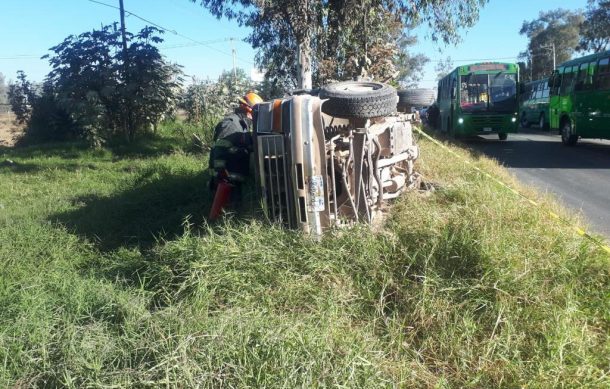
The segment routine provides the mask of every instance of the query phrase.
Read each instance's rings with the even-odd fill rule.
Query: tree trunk
[[[299,47],[297,68],[298,73],[297,76],[298,88],[303,89],[312,89],[312,67],[311,69],[312,56],[311,41],[310,37],[305,37],[302,42],[299,43]]]

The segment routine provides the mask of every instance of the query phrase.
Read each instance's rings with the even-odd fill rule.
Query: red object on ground
[[[232,185],[225,181],[222,181],[218,183],[212,206],[209,215],[208,220],[213,221],[219,218],[225,205],[227,204],[230,198],[230,194],[232,189]]]

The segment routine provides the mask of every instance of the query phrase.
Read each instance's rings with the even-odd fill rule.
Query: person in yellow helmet
[[[215,128],[213,138],[214,142],[210,154],[210,162],[209,167],[211,171],[212,178],[210,182],[210,190],[215,191],[218,181],[223,180],[228,181],[237,186],[248,176],[249,168],[250,153],[252,150],[252,134],[251,134],[253,115],[253,111],[256,105],[263,102],[263,98],[251,91],[238,99],[239,106],[234,112],[227,115],[219,122]]]

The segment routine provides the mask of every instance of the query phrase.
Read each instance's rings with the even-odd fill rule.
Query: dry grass
[[[19,138],[23,133],[24,129],[23,126],[17,124],[14,120],[14,114],[0,113],[0,146],[6,146],[10,147],[14,145]]]

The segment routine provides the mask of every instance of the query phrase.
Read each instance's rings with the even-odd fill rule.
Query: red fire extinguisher
[[[228,175],[225,169],[221,172],[219,172],[217,179],[216,191],[214,197],[212,205],[208,218],[208,220],[213,221],[217,219],[222,215],[222,211],[230,199],[232,188],[233,190],[234,185],[229,182]]]

